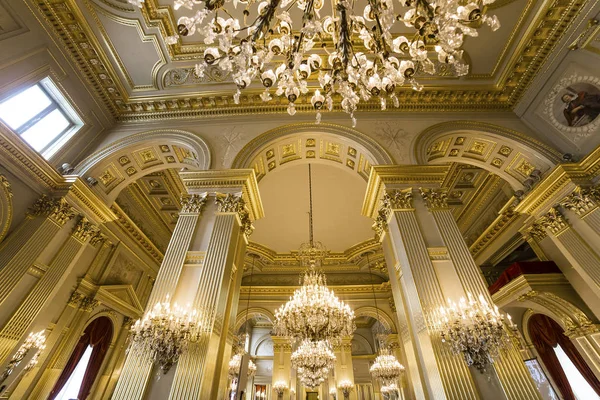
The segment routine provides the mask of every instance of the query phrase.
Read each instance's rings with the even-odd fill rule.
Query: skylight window
[[[11,97],[0,102],[0,118],[16,133],[33,148],[47,158],[51,156],[57,150],[83,125],[81,120],[50,79],[46,78],[35,85],[30,87]]]

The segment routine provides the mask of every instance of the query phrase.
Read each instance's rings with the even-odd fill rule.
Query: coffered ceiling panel
[[[193,66],[200,58],[205,47],[200,36],[187,37],[174,44],[166,44],[165,38],[176,34],[176,21],[186,8],[173,11],[171,0],[146,0],[141,8],[134,8],[120,0],[27,0],[40,9],[59,40],[64,41],[73,56],[73,61],[82,72],[91,86],[117,118],[124,121],[186,117],[285,112],[288,103],[277,96],[266,104],[259,98],[262,88],[256,83],[243,93],[239,106],[233,100],[234,87],[224,72],[212,67],[203,79],[194,75]],[[502,26],[498,31],[494,32],[483,26],[477,38],[467,38],[464,48],[472,73],[462,78],[444,76],[419,78],[426,86],[420,93],[407,88],[399,89],[400,110],[445,111],[509,110],[515,105],[550,52],[588,0],[575,0],[568,2],[561,0],[498,0],[491,11],[499,16]],[[297,111],[307,111],[312,108],[307,99],[296,102]],[[375,100],[361,106],[363,110],[379,110],[379,103]]]

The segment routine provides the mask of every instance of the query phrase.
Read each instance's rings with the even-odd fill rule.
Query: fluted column
[[[194,248],[195,252],[206,250],[206,254],[195,298],[192,304],[211,313],[212,317],[207,326],[209,334],[198,343],[191,346],[190,351],[182,357],[177,368],[170,394],[170,399],[189,399],[220,398],[226,390],[227,378],[227,364],[231,354],[232,341],[228,339],[229,326],[232,321],[232,315],[236,315],[237,303],[233,301],[237,296],[241,282],[241,273],[237,274],[238,267],[243,268],[243,265],[235,265],[235,261],[240,259],[239,255],[244,253],[247,242],[246,237],[253,230],[245,202],[241,194],[224,194],[216,193],[213,211],[215,215],[214,222],[207,247]]]
[[[5,301],[16,287],[18,283],[41,254],[46,251],[48,246],[55,238],[64,225],[75,216],[75,212],[64,199],[54,199],[43,195],[30,209],[26,219],[17,230],[4,240],[0,248],[0,296],[0,307],[4,306]]]
[[[593,244],[597,244],[600,239],[600,189],[597,187],[585,187],[577,186],[573,192],[561,200],[559,204],[565,209],[569,210],[579,219],[584,223],[580,228],[582,235],[588,236],[589,240]]]
[[[291,375],[292,371],[291,362],[291,356],[292,350],[289,338],[278,336],[271,336],[273,343],[273,354],[272,381],[271,385],[273,386],[276,382],[283,381],[291,388]],[[283,400],[289,398],[289,388],[283,396]],[[273,391],[273,397],[276,398],[276,395]]]
[[[407,368],[412,380],[416,399],[433,398],[438,399],[479,398],[478,393],[468,369],[461,359],[451,354],[448,348],[441,343],[440,335],[428,322],[435,319],[434,310],[445,304],[444,297],[439,278],[431,261],[421,224],[432,221],[419,221],[417,213],[428,213],[421,201],[413,203],[412,189],[407,189],[384,192],[375,225],[376,232],[383,242],[387,265],[396,265],[397,274],[389,274],[399,319],[408,362]],[[392,282],[398,278],[399,282]]]
[[[80,217],[71,234],[50,263],[47,270],[35,285],[6,324],[2,328],[0,332],[0,363],[4,363],[14,347],[27,332],[36,317],[53,298],[60,285],[61,280],[71,269],[79,259],[85,249],[85,245],[89,240],[96,244],[101,240],[100,230],[84,217]]]
[[[447,194],[444,190],[421,189],[421,194],[429,210],[432,214],[457,276],[464,291],[476,297],[483,296],[489,304],[493,304],[492,300],[480,270],[475,263],[452,214],[446,202]],[[509,399],[539,399],[540,395],[517,349],[512,344],[503,351],[500,358],[494,365],[496,371],[504,392]]]
[[[401,364],[405,365],[405,359],[402,345],[398,334],[389,334],[386,338],[386,343],[388,347],[392,352],[392,353]],[[413,398],[411,391],[411,383],[407,376],[405,371],[401,376],[398,383],[400,389],[402,393],[402,399],[409,399]]]
[[[530,226],[525,229],[524,233],[534,238],[544,252],[550,256],[560,268],[562,272],[596,316],[600,316],[600,258],[597,248],[592,246],[575,230],[570,222],[558,208],[552,208],[536,220]]]
[[[339,346],[334,346],[334,352],[336,357],[335,364],[336,387],[341,381],[347,380],[354,383],[354,378],[353,363],[351,349],[351,345],[352,337],[344,337]],[[357,395],[356,390],[352,390],[349,394],[348,400],[357,400]],[[337,389],[337,399],[341,400],[345,399],[341,390]]]
[[[152,309],[157,302],[165,301],[167,296],[173,298],[190,244],[206,201],[206,196],[194,195],[182,198],[182,207],[170,242],[167,249],[153,288],[146,306],[146,312]],[[128,354],[112,398],[116,400],[125,400],[142,399],[144,395],[152,369],[152,364],[140,359],[137,354]]]

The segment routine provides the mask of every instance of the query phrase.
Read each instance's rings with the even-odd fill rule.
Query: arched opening
[[[111,321],[108,317],[102,316],[95,319],[86,327],[72,352],[70,357],[67,363],[49,395],[49,400],[69,400],[75,398],[81,400],[86,399],[90,394],[91,390],[98,375],[111,342],[113,334],[113,325]]]
[[[535,314],[529,320],[527,328],[532,342],[545,368],[548,372],[558,390],[565,400],[594,399],[600,398],[600,383],[572,342],[564,333],[563,328],[551,318],[542,314]]]
[[[453,121],[435,125],[421,132],[414,142],[413,154],[415,162],[419,164],[441,164],[458,162],[481,168],[500,177],[510,184],[513,190],[522,190],[531,186],[531,174],[542,174],[549,170],[561,160],[561,153],[528,136],[516,131],[496,125],[471,121]]]

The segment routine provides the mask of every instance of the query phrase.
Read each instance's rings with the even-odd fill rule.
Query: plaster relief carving
[[[11,186],[8,180],[4,175],[0,175],[0,243],[8,231],[10,227],[12,221],[13,213],[13,208],[12,199],[13,195]]]
[[[242,231],[248,236],[250,236],[254,229],[249,213],[246,208],[245,203],[241,195],[234,195],[230,193],[228,194],[217,194],[215,198],[215,202],[217,206],[218,212],[227,213],[237,213],[240,219]]]
[[[182,203],[181,213],[196,213],[201,214],[206,204],[207,196],[205,195],[191,194],[193,195],[183,196],[181,198],[181,205]]]
[[[594,187],[588,188],[577,187],[572,193],[561,201],[560,205],[565,208],[575,212],[578,216],[583,216],[596,209],[600,200],[600,190]]]
[[[76,215],[74,210],[67,202],[64,198],[51,198],[43,194],[29,209],[28,214],[32,216],[45,216],[51,219],[62,226]]]
[[[102,282],[103,285],[129,285],[136,287],[140,280],[143,274],[142,269],[124,255],[120,254],[111,267],[109,272]]]
[[[447,200],[448,200],[447,191],[443,189],[433,189],[419,188],[422,197],[427,207],[430,211],[437,210],[448,209],[448,205]]]

